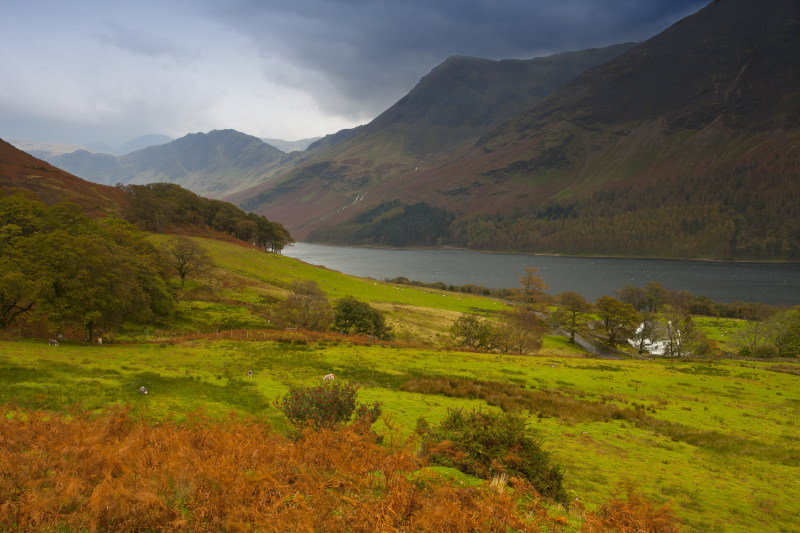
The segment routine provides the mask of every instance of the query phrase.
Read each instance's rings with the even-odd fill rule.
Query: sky
[[[452,54],[495,59],[524,59],[632,41],[644,41],[707,4],[710,0],[138,0],[0,0],[0,138],[10,141],[87,144],[102,142],[114,148],[141,135],[161,134],[176,138],[192,133],[231,128],[257,137],[293,140],[321,136],[369,122],[409,92],[428,73]]]

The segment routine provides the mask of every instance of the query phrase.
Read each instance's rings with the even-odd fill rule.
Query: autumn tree
[[[520,276],[519,280],[521,287],[521,296],[523,300],[528,303],[536,303],[541,301],[544,297],[544,291],[548,290],[549,288],[541,277],[536,273],[540,270],[535,267],[525,267],[526,275]]]
[[[739,350],[742,355],[771,355],[770,343],[775,336],[775,321],[771,319],[775,314],[775,310],[764,304],[758,303],[744,305],[741,312],[744,320],[741,326],[737,329],[736,338],[739,346]]]
[[[166,261],[175,272],[179,275],[181,282],[181,288],[185,288],[185,280],[188,275],[193,274],[198,274],[206,271],[212,266],[212,261],[206,252],[199,244],[185,237],[176,237],[165,243],[162,248]]]
[[[310,330],[321,331],[327,330],[332,322],[332,308],[325,294],[319,287],[317,283],[311,280],[305,280],[294,283],[291,288],[292,292],[279,306],[279,315],[282,321],[288,324],[294,324]]]
[[[661,283],[654,281],[650,281],[645,285],[646,309],[650,312],[657,313],[666,302],[667,298],[667,291]]]
[[[615,298],[607,296],[601,296],[595,303],[600,321],[608,336],[608,341],[611,346],[616,346],[623,339],[631,337],[636,328],[640,323],[641,317],[631,304],[622,303]]]
[[[636,310],[641,312],[643,310],[647,308],[647,297],[645,289],[629,284],[625,284],[622,289],[616,291],[619,300],[624,303],[631,304]]]
[[[528,354],[538,351],[543,343],[544,330],[539,319],[535,313],[525,309],[514,309],[516,310],[502,312],[492,334],[492,346],[504,353]]]
[[[456,319],[450,329],[451,334],[458,344],[461,346],[477,349],[487,348],[490,344],[492,333],[492,328],[489,322],[474,315],[468,314],[463,314]]]
[[[570,342],[575,344],[575,335],[580,329],[585,321],[588,314],[591,310],[591,304],[579,293],[572,291],[568,291],[558,295],[557,299],[559,306],[552,316],[553,321],[561,328],[570,334]]]

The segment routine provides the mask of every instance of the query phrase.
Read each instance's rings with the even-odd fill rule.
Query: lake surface
[[[687,290],[696,295],[708,297],[717,302],[747,301],[778,305],[800,305],[800,264],[739,263],[651,259],[594,258],[489,253],[457,250],[382,249],[317,245],[297,243],[284,249],[284,255],[349,274],[381,280],[403,276],[413,281],[436,282],[457,285],[473,284],[493,288],[519,288],[519,277],[525,274],[525,267],[536,267],[552,295],[567,291],[579,292],[590,302],[603,295],[615,296],[615,292],[626,284],[643,287],[650,281],[660,282],[667,290]]]

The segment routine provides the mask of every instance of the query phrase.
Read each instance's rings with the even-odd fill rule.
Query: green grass
[[[182,420],[186,413],[200,410],[221,419],[231,412],[261,416],[281,431],[288,426],[271,402],[295,384],[316,384],[325,373],[361,384],[360,402],[382,401],[391,426],[409,434],[421,415],[435,425],[451,407],[498,409],[477,394],[469,398],[403,390],[404,384],[423,380],[483,383],[487,390],[537,399],[520,405],[555,460],[563,465],[568,488],[591,507],[607,499],[618,482],[630,479],[639,485],[643,493],[658,502],[673,501],[676,511],[695,531],[793,531],[800,472],[800,393],[797,375],[771,370],[771,362],[607,361],[550,355],[537,357],[507,356],[385,346],[353,346],[345,342],[314,345],[269,342],[189,341],[183,343],[83,346],[66,343],[56,348],[41,342],[0,342],[0,402],[63,411],[79,408],[97,410],[112,404],[131,404],[136,414],[154,420],[169,418]],[[145,396],[137,392],[143,384],[151,392]],[[376,425],[377,431],[388,431],[383,420]]]
[[[672,501],[678,515],[695,531],[796,531],[796,502],[800,489],[800,364],[737,361],[593,360],[562,338],[545,336],[543,349],[534,357],[460,352],[434,348],[413,348],[413,343],[442,347],[450,342],[448,329],[461,312],[490,316],[506,306],[503,302],[481,297],[363,279],[226,242],[199,239],[217,264],[213,272],[187,281],[174,316],[160,325],[129,325],[125,331],[104,335],[106,344],[86,346],[68,342],[54,348],[41,341],[0,341],[0,403],[65,412],[80,410],[98,411],[110,405],[130,405],[134,414],[151,420],[182,419],[199,410],[220,421],[232,412],[258,416],[281,432],[288,429],[286,420],[272,403],[293,385],[316,384],[326,373],[361,385],[359,402],[383,401],[385,417],[375,425],[377,432],[397,431],[409,436],[421,416],[434,425],[444,418],[448,408],[516,409],[529,418],[530,426],[564,469],[567,488],[591,508],[609,499],[620,481],[632,480],[644,494],[658,503]],[[263,330],[277,327],[273,320],[276,303],[283,299],[294,281],[313,279],[331,299],[352,295],[385,312],[400,345],[353,345],[338,335],[316,344],[294,335],[295,342],[267,342]],[[731,342],[738,321],[697,318],[695,322],[723,347]],[[249,330],[242,341],[225,340],[227,330]],[[212,339],[181,340],[181,333],[207,332]],[[148,388],[148,396],[138,393],[140,385]]]
[[[415,343],[441,343],[448,337],[451,324],[462,313],[477,313],[489,315],[505,308],[507,304],[498,300],[467,294],[395,284],[355,277],[276,254],[268,253],[235,243],[208,239],[193,238],[207,250],[215,265],[211,272],[199,277],[188,277],[185,289],[178,291],[181,301],[178,313],[169,320],[171,329],[186,331],[215,331],[219,329],[259,329],[274,327],[275,304],[287,296],[293,283],[303,280],[314,280],[332,301],[350,295],[367,302],[386,313],[387,321],[400,339]],[[151,235],[151,239],[157,243],[169,238],[162,235]]]

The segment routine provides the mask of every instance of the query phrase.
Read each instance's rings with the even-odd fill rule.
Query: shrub
[[[371,335],[383,340],[391,339],[391,327],[386,324],[384,315],[379,311],[371,307],[367,302],[363,302],[352,297],[348,296],[341,299],[335,303],[333,325],[336,330],[344,332]]]
[[[637,492],[631,484],[624,484],[617,489],[617,494],[595,511],[584,514],[585,521],[581,529],[581,533],[598,533],[611,531],[620,532],[680,533],[684,530],[668,504],[658,506],[654,503]]]
[[[292,387],[288,393],[280,399],[276,400],[275,406],[286,415],[292,424],[299,426],[310,423],[317,428],[333,426],[338,423],[345,423],[351,420],[355,412],[356,419],[366,420],[370,425],[375,422],[381,413],[381,402],[376,402],[369,406],[365,404],[356,405],[356,399],[358,392],[358,386],[352,383],[343,383],[336,381],[329,381],[317,386],[307,387]]]
[[[540,442],[528,435],[525,418],[509,413],[496,413],[474,410],[467,412],[461,409],[449,409],[448,414],[438,427],[430,428],[425,421],[418,421],[418,432],[422,434],[422,444],[421,455],[434,464],[455,468],[465,473],[488,479],[494,476],[503,474],[524,479],[543,495],[562,502],[566,501],[566,492],[563,486],[563,474],[559,466],[552,464],[549,454],[540,447]]]

